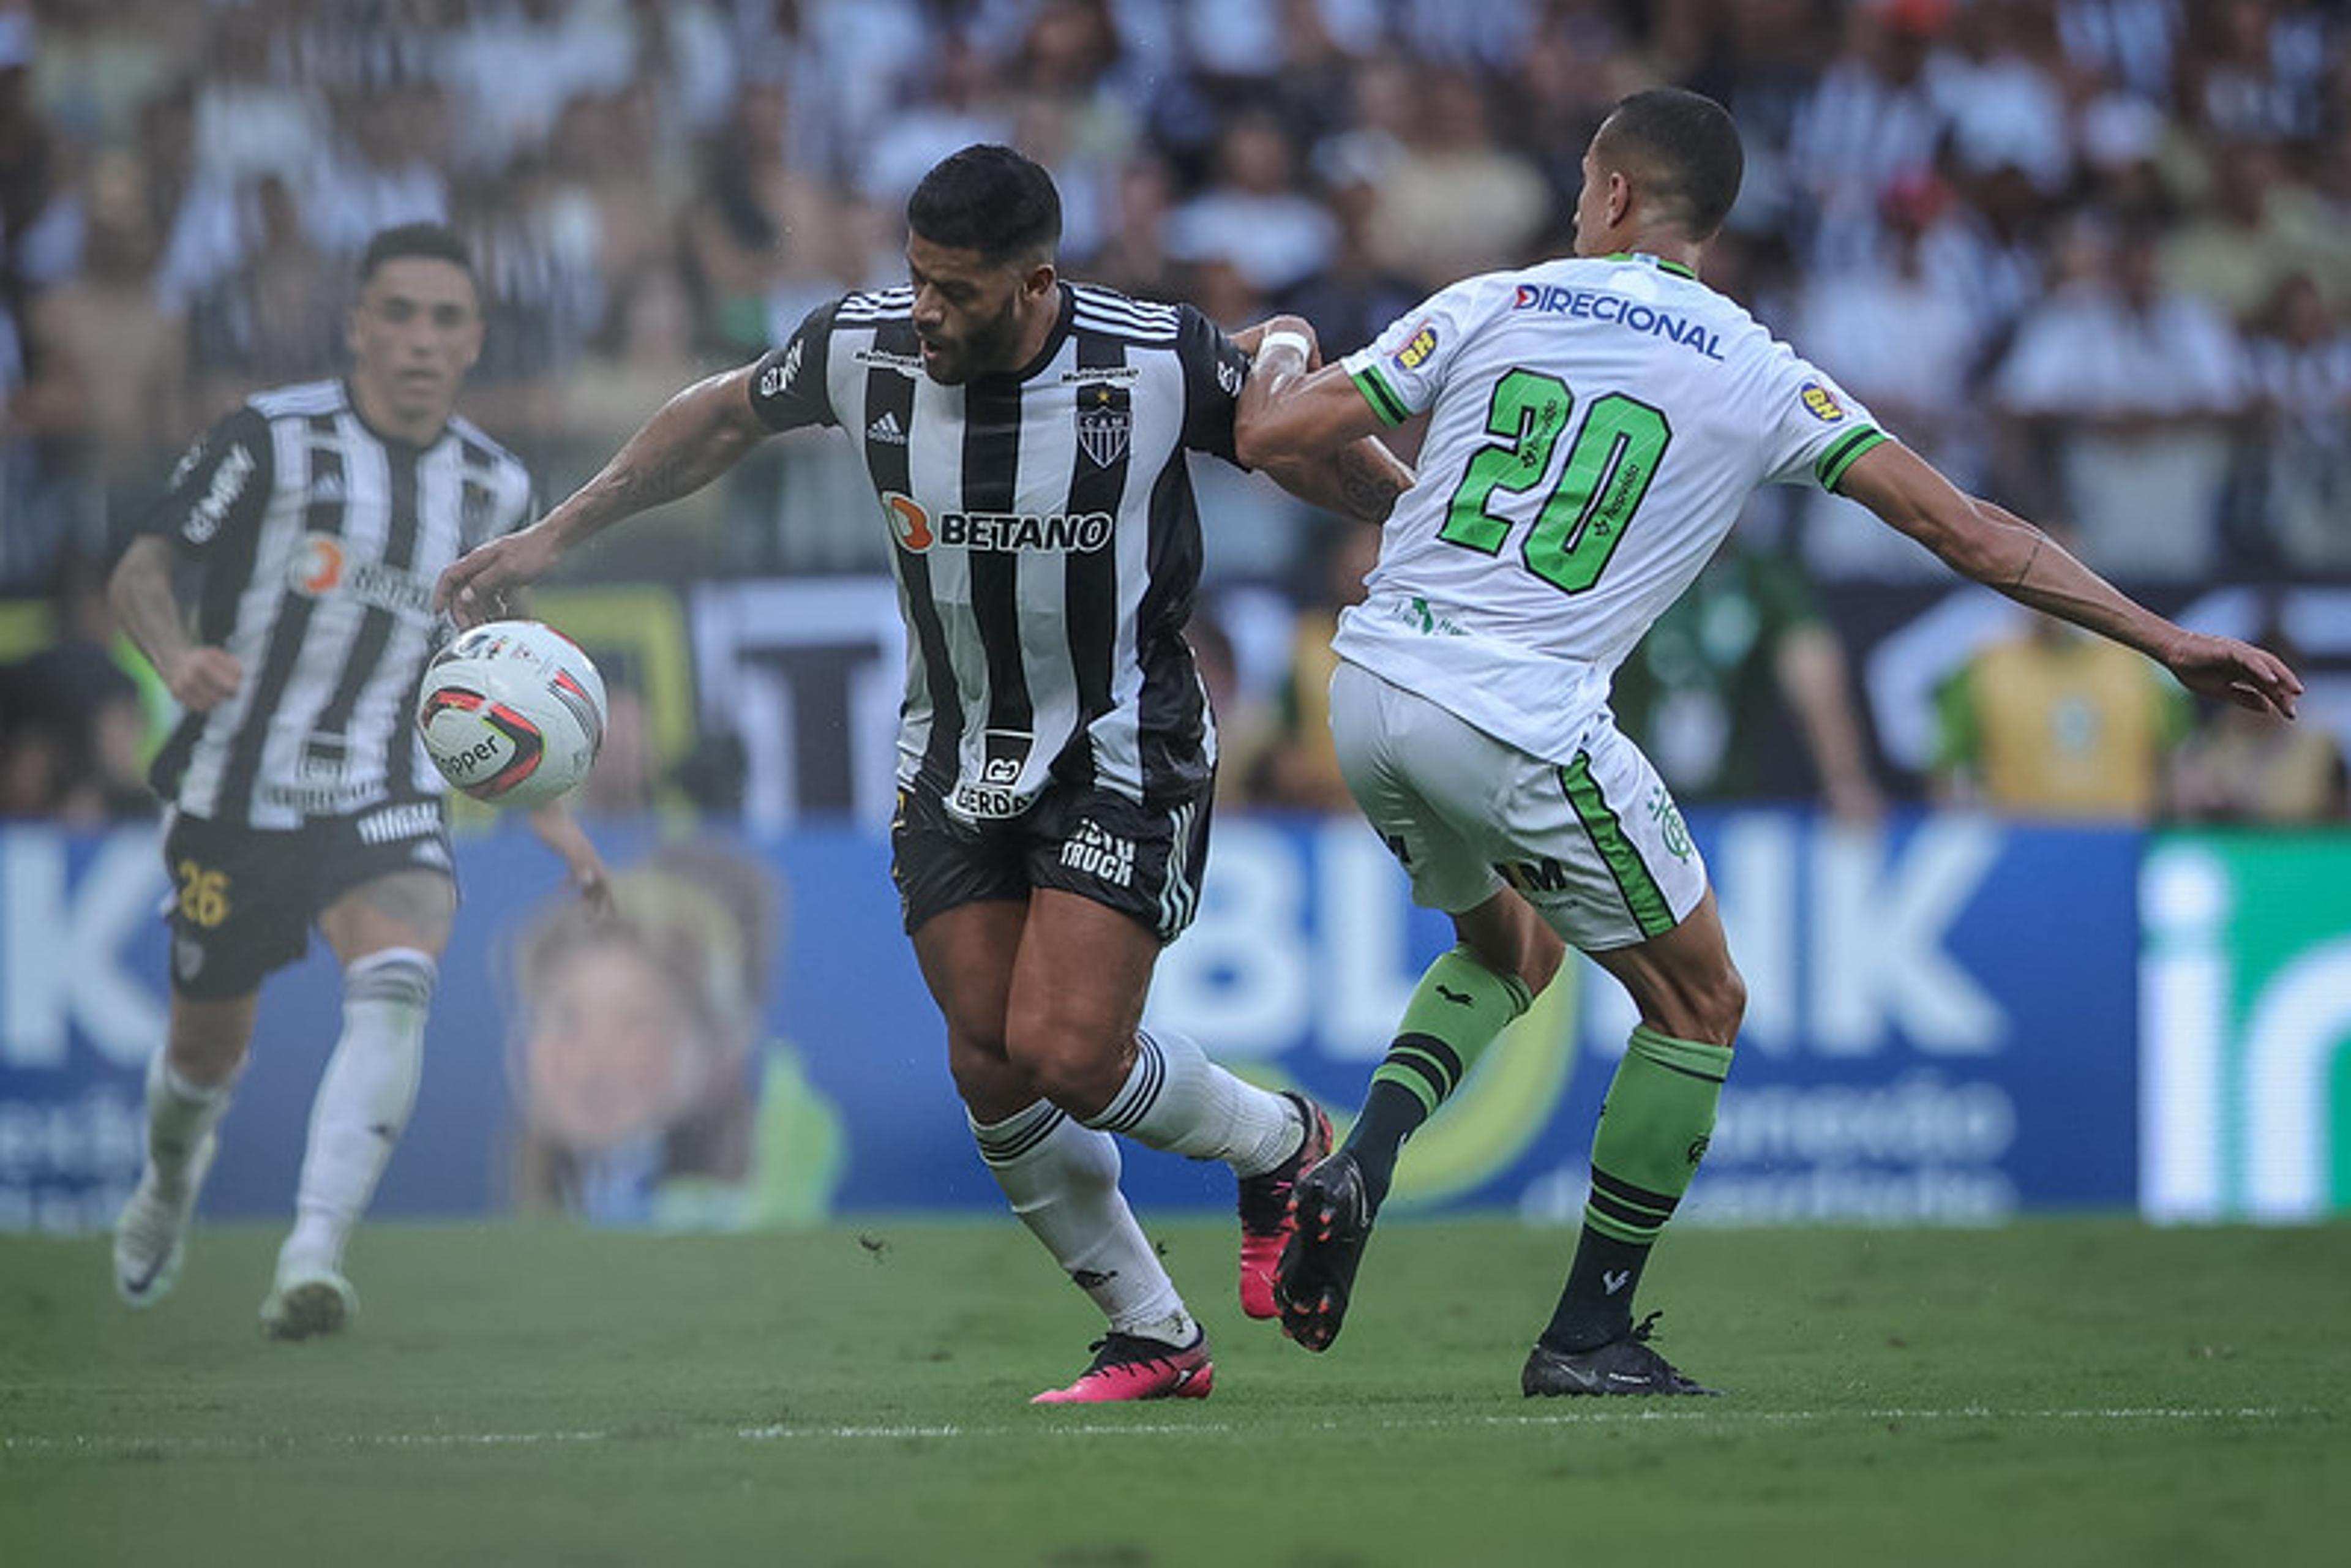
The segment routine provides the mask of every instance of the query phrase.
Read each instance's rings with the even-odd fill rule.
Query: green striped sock
[[[1709,1141],[1720,1092],[1733,1055],[1730,1047],[1678,1040],[1644,1025],[1635,1028],[1604,1104],[1593,1144],[1591,1188],[1577,1254],[1544,1342],[1562,1350],[1583,1350],[1619,1336],[1631,1326],[1633,1300],[1648,1252],[1686,1192]]]
[[[1345,1145],[1362,1168],[1374,1208],[1385,1197],[1403,1142],[1457,1089],[1493,1040],[1531,1004],[1531,995],[1518,976],[1499,974],[1481,964],[1465,946],[1458,946],[1431,963],[1413,994],[1385,1059],[1374,1072],[1364,1109]]]

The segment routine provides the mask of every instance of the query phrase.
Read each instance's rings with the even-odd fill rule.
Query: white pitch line
[[[266,1437],[75,1436],[0,1437],[0,1453],[73,1455],[248,1453],[332,1448],[436,1448],[590,1445],[621,1441],[900,1441],[1009,1438],[1035,1435],[1080,1437],[1242,1436],[1265,1432],[1264,1425],[1211,1418],[1144,1423],[1065,1423],[1041,1415],[1034,1420],[974,1425],[763,1425],[723,1432],[702,1428],[664,1435],[587,1429],[514,1432],[306,1435]],[[1313,1429],[1340,1434],[1380,1430],[1538,1428],[1661,1423],[1771,1426],[1867,1421],[2132,1424],[2217,1421],[2276,1422],[2333,1414],[2314,1407],[2100,1407],[2006,1410],[1980,1407],[1756,1411],[1684,1406],[1677,1408],[1591,1409],[1529,1414],[1323,1420]]]

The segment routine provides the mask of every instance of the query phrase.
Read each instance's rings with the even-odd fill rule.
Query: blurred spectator
[[[2188,45],[2179,57],[2182,100],[2199,126],[2222,136],[2268,141],[2306,140],[2316,135],[2324,110],[2323,93],[2330,61],[2326,43],[2327,20],[2309,7],[2264,0],[2207,0],[2187,6]]]
[[[2334,283],[2329,296],[2341,299],[2351,234],[2325,204],[2288,181],[2278,149],[2265,142],[2240,141],[2218,148],[2213,154],[2212,204],[2166,237],[2160,249],[2160,275],[2165,287],[2198,297],[2233,322],[2245,322],[2269,303],[2283,278],[2296,273]]]
[[[319,150],[305,188],[304,222],[313,240],[322,251],[338,259],[357,257],[375,232],[409,222],[446,222],[451,205],[449,183],[434,159],[433,134],[443,120],[438,89],[413,85],[345,95],[334,104],[335,139]]]
[[[122,514],[151,484],[162,456],[158,439],[178,437],[192,427],[185,321],[160,303],[153,276],[159,251],[140,165],[124,153],[100,154],[89,166],[84,200],[87,225],[80,271],[33,302],[25,348],[35,372],[14,411],[32,429],[75,442],[101,497],[101,518]]]
[[[2351,337],[2308,276],[2297,275],[2284,278],[2259,320],[2247,350],[2252,384],[2263,414],[2265,439],[2253,446],[2245,469],[2259,486],[2256,504],[2271,532],[2267,543],[2291,570],[2303,575],[2351,573]]]
[[[1401,152],[1378,177],[1379,200],[1371,222],[1372,246],[1382,266],[1415,278],[1429,293],[1465,276],[1524,264],[1552,215],[1550,188],[1530,160],[1496,141],[1488,99],[1477,78],[1462,68],[1439,68],[1425,72],[1418,82],[1417,105]]]
[[[1967,388],[1979,351],[1979,322],[1963,299],[1928,271],[1923,240],[1954,199],[1949,188],[1929,174],[1896,179],[1881,202],[1883,225],[1877,251],[1865,264],[1845,272],[1813,271],[1803,286],[1792,339],[1808,345],[1813,361],[1869,407],[1882,427],[1936,464],[1965,488],[1980,479],[1981,431]],[[1823,491],[1806,498],[1804,550],[1808,562],[1824,576],[1939,580],[1947,570],[1930,553],[1855,504]]]
[[[226,413],[252,392],[310,376],[339,350],[343,315],[348,306],[345,269],[329,263],[309,238],[296,197],[282,179],[272,174],[258,181],[254,193],[260,221],[260,239],[239,267],[197,294],[190,305],[190,330],[197,374],[195,423],[204,424]]]
[[[1883,812],[1843,645],[1822,614],[1801,569],[1792,559],[1747,543],[1740,532],[1637,644],[1614,675],[1610,703],[1624,730],[1638,741],[1683,806],[1750,799],[1772,793],[1771,763],[1788,716],[1795,716],[1821,796],[1835,817],[1849,822],[1872,822]]]
[[[1379,198],[1375,188],[1368,183],[1349,182],[1332,193],[1330,200],[1336,217],[1336,246],[1327,264],[1281,297],[1279,308],[1302,316],[1315,328],[1319,342],[1330,356],[1343,355],[1366,344],[1382,330],[1423,300],[1425,294],[1413,279],[1382,268],[1372,250],[1369,229]]]
[[[2009,422],[2013,472],[2051,471],[2061,487],[2056,503],[2032,509],[2073,518],[2091,565],[2109,574],[2143,580],[2189,580],[2207,575],[2215,564],[2221,489],[2229,466],[2231,421],[2247,408],[2240,346],[2228,326],[2199,300],[2161,288],[2157,276],[2155,235],[2137,228],[2112,240],[2085,226],[2073,235],[2056,288],[2023,323],[1994,388],[2000,412]]]
[[[1298,284],[1327,267],[1335,246],[1337,226],[1326,206],[1300,192],[1291,151],[1280,125],[1270,114],[1249,111],[1230,121],[1219,141],[1215,176],[1206,190],[1176,208],[1167,218],[1166,249],[1176,258],[1196,264],[1228,262],[1251,289],[1266,296]]]
[[[768,967],[778,942],[776,893],[754,862],[714,845],[670,846],[614,879],[617,916],[600,920],[574,903],[555,909],[523,935],[517,966],[521,1132],[515,1160],[517,1206],[568,1213],[597,1223],[699,1229],[818,1222],[828,1213],[846,1157],[837,1111],[812,1088],[790,1049],[764,1040]]]
[[[686,217],[686,242],[697,287],[706,302],[705,337],[732,359],[750,358],[768,345],[769,295],[787,279],[809,280],[811,302],[832,291],[826,284],[836,273],[835,257],[827,251],[837,204],[821,183],[793,166],[788,156],[790,97],[778,82],[747,84],[726,124],[711,138],[705,150],[701,185]]]
[[[1812,261],[1835,267],[1843,257],[1866,248],[1879,194],[1896,178],[1931,172],[1950,119],[1929,88],[1926,70],[1934,40],[1949,21],[1953,0],[1873,0],[1847,10],[1844,47],[1799,110],[1790,141],[1790,174],[1808,194],[1818,214]]]
[[[1976,0],[1959,8],[1953,19],[1950,47],[1937,51],[1926,68],[1929,96],[1949,124],[1949,155],[1962,174],[1977,174],[2005,166],[2022,169],[2043,193],[2062,191],[2073,174],[2064,81],[2066,66],[2050,0]]]
[[[2311,826],[2345,821],[2351,813],[2351,784],[2342,747],[2325,727],[2314,722],[2291,723],[2223,703],[2211,706],[2172,758],[2169,792],[2172,815],[2188,821],[2281,827]],[[2310,667],[2273,614],[2262,626],[2262,643],[2299,668]]]
[[[1174,205],[1175,173],[1163,157],[1145,151],[1128,160],[1116,173],[1108,234],[1087,269],[1104,285],[1142,299],[1171,301],[1180,298],[1181,269],[1168,254],[1165,242],[1167,217]]]
[[[2032,615],[2020,632],[1984,645],[1945,682],[1938,694],[1937,785],[1941,800],[2022,818],[2146,823],[2162,810],[2168,758],[2193,722],[2192,700],[2165,673],[2131,651],[2047,617]]]

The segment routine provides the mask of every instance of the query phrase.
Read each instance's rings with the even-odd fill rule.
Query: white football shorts
[[[1331,682],[1331,723],[1341,769],[1356,801],[1410,875],[1415,902],[1455,915],[1477,907],[1507,883],[1519,891],[1567,943],[1592,953],[1624,947],[1669,933],[1697,906],[1707,890],[1706,869],[1668,789],[1643,752],[1598,711],[1581,735],[1572,756],[1556,761],[1521,752],[1429,700],[1343,659]]]

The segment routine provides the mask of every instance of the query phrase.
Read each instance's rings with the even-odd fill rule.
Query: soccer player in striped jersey
[[[122,621],[185,712],[154,766],[152,784],[170,805],[163,851],[173,886],[169,1033],[147,1076],[148,1163],[114,1233],[116,1287],[130,1305],[149,1306],[170,1291],[234,1082],[249,1051],[263,977],[302,956],[315,925],[345,968],[343,1027],[315,1097],[293,1230],[281,1250],[261,1322],[275,1338],[338,1332],[357,1310],[342,1254],[407,1120],[419,1080],[423,1028],[456,902],[440,779],[412,724],[422,670],[446,625],[431,608],[434,577],[465,550],[528,519],[532,486],[520,462],[453,412],[484,329],[464,242],[438,225],[411,225],[381,232],[366,250],[347,333],[350,376],[263,392],[219,423],[183,458],[148,525],[115,568],[109,592]],[[604,871],[594,849],[559,805],[532,818],[591,901],[604,900]],[[193,632],[174,593],[174,559],[192,562],[199,585]]]
[[[1450,286],[1342,363],[1312,370],[1286,319],[1269,325],[1242,398],[1237,440],[1244,462],[1296,461],[1427,413],[1419,482],[1393,512],[1364,603],[1342,620],[1330,713],[1350,790],[1408,871],[1416,900],[1451,914],[1459,942],[1426,972],[1345,1147],[1297,1182],[1298,1228],[1277,1270],[1284,1331],[1309,1349],[1326,1349],[1340,1331],[1360,1259],[1404,1139],[1448,1095],[1492,1039],[1551,978],[1572,942],[1628,988],[1640,1015],[1595,1131],[1585,1224],[1561,1300],[1520,1375],[1526,1395],[1708,1393],[1658,1356],[1631,1309],[1643,1266],[1705,1152],[1746,998],[1700,862],[1668,790],[1607,708],[1610,673],[1719,547],[1752,489],[1768,482],[1813,483],[1859,500],[1967,577],[2148,654],[2195,692],[2291,716],[2301,683],[2279,659],[2247,643],[2186,632],[2115,591],[2023,519],[1963,494],[1876,424],[1865,409],[1698,278],[1699,261],[1738,193],[1743,152],[1729,114],[1703,96],[1659,89],[1621,101],[1589,144],[1572,256]]]
[[[879,505],[910,636],[892,848],[904,924],[947,1029],[950,1065],[984,1161],[1022,1220],[1109,1320],[1087,1372],[1041,1403],[1206,1396],[1213,1375],[1205,1338],[1121,1197],[1116,1134],[1232,1167],[1239,1180],[1244,1311],[1268,1319],[1294,1173],[1328,1150],[1328,1121],[1307,1099],[1247,1085],[1176,1031],[1139,1027],[1156,955],[1194,916],[1207,851],[1214,726],[1184,632],[1199,572],[1200,537],[1185,453],[1233,458],[1232,419],[1257,333],[1228,338],[1192,308],[1143,303],[1058,276],[1059,196],[1044,169],[1008,148],[977,145],[930,170],[909,200],[909,287],[851,295],[813,310],[786,342],[756,363],[705,381],[673,398],[593,480],[533,528],[457,563],[440,588],[461,621],[484,614],[482,596],[538,577],[565,551],[615,523],[706,484],[772,431],[836,425],[859,444]],[[1328,457],[1276,466],[1275,477],[1308,499],[1370,520],[1384,517],[1411,473],[1369,437]]]

